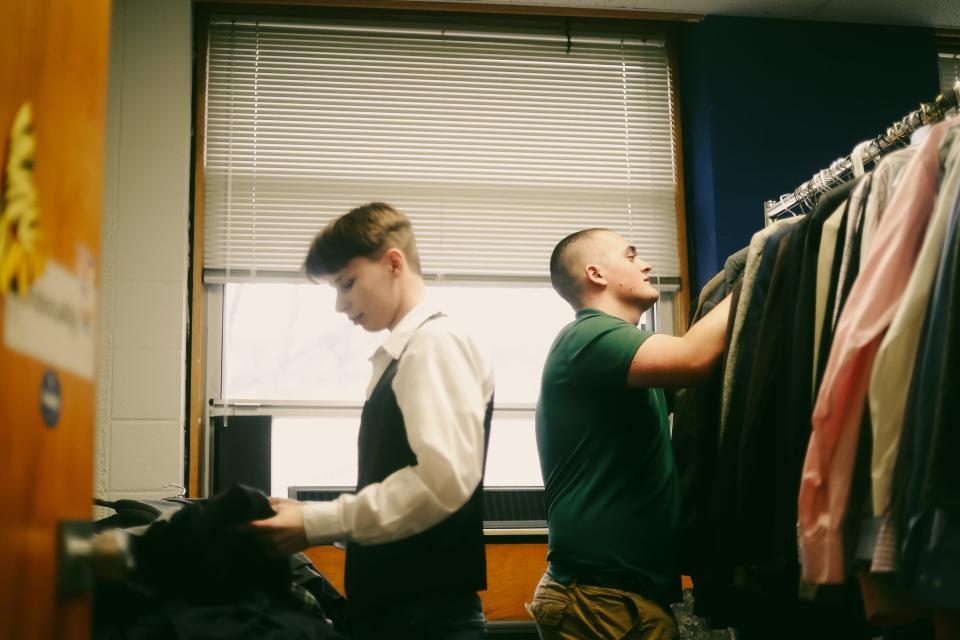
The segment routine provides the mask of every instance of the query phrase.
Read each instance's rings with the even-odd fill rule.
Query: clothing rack
[[[862,165],[874,160],[888,149],[905,143],[913,132],[922,126],[943,120],[948,112],[960,108],[960,80],[952,89],[936,97],[931,103],[921,103],[920,108],[912,112],[886,129],[884,133],[872,140],[862,151]],[[767,220],[775,219],[785,214],[795,215],[794,208],[798,206],[810,210],[819,195],[835,186],[847,181],[854,173],[855,160],[852,154],[838,159],[792,191],[782,195],[776,200],[769,200],[764,203],[764,212]]]

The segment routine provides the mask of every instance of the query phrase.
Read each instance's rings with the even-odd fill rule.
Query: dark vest
[[[480,591],[486,588],[485,551],[482,528],[482,503],[483,479],[464,506],[436,525],[421,533],[397,541],[375,545],[348,544],[345,571],[345,585],[348,599],[352,606],[371,604],[386,600],[392,602],[435,592],[446,594]],[[403,418],[391,385],[398,367],[396,359],[386,369],[363,408],[358,439],[358,491],[370,484],[380,482],[398,469],[416,464],[417,459],[410,447]],[[493,403],[491,398],[484,419],[484,464],[489,435]]]

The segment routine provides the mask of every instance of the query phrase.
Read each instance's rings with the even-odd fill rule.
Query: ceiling
[[[944,28],[960,28],[960,0],[466,0],[470,2],[496,4],[510,4],[575,8],[664,12],[674,14],[680,13],[829,21],[900,25],[930,26]]]

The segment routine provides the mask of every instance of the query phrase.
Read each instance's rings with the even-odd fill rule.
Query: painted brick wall
[[[191,6],[189,0],[113,0],[104,201],[95,492],[97,497],[112,499],[135,496],[162,497],[176,493],[170,484],[183,484],[185,345],[187,289],[191,99]]]

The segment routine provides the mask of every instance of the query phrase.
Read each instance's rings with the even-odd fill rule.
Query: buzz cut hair
[[[313,240],[304,263],[305,274],[312,280],[318,280],[340,271],[354,258],[361,257],[377,260],[392,248],[399,249],[417,274],[422,272],[411,220],[407,216],[390,205],[382,202],[372,202],[356,208],[328,223]]]
[[[582,305],[582,279],[575,271],[576,265],[572,264],[577,246],[583,241],[600,232],[607,232],[611,230],[604,228],[590,228],[575,232],[563,238],[553,249],[550,260],[550,271],[551,283],[555,291],[575,309],[579,309]]]

